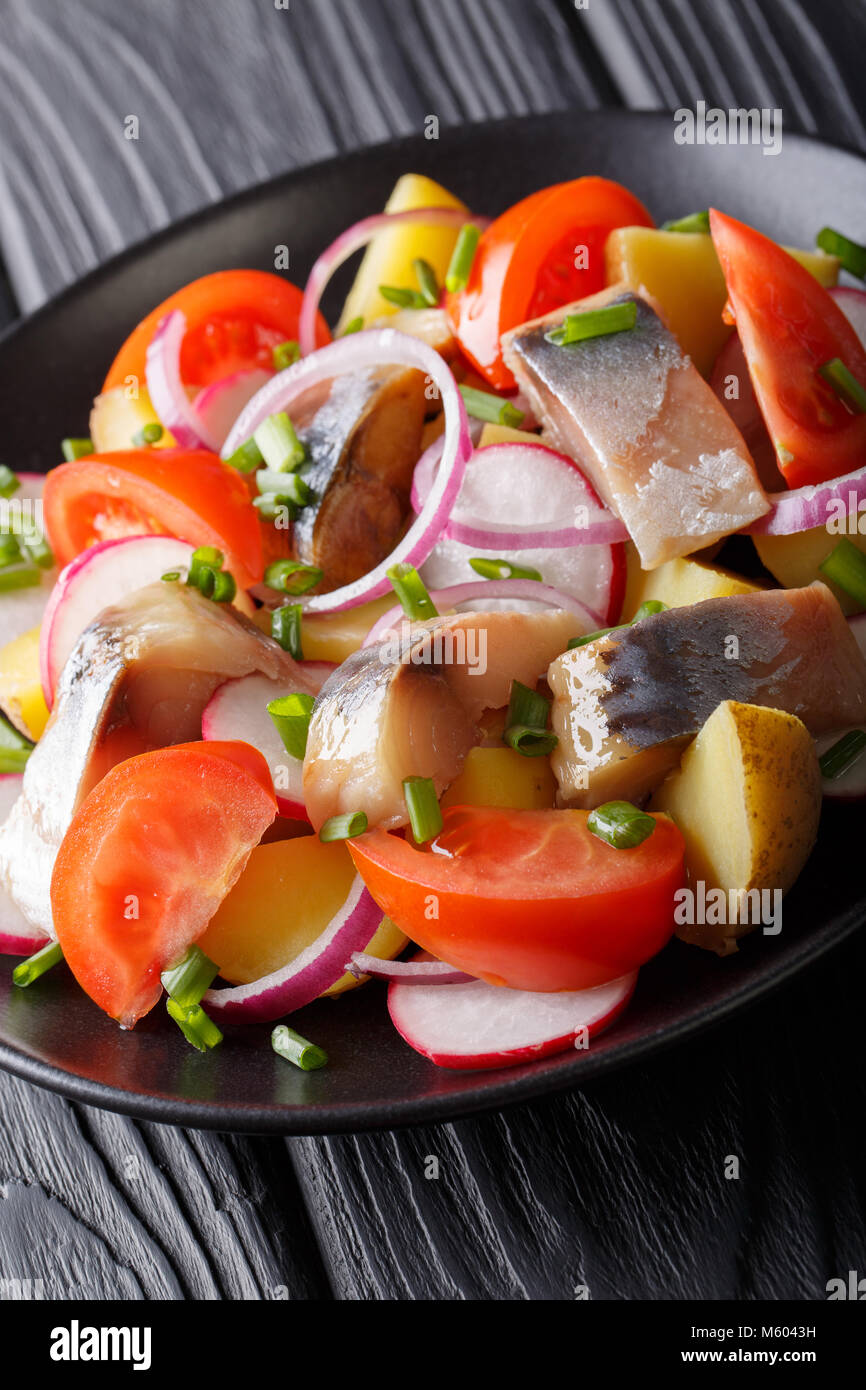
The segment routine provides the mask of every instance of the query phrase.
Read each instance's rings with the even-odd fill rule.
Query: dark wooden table
[[[143,1299],[569,1299],[585,1284],[594,1299],[824,1299],[827,1279],[866,1268],[863,991],[866,939],[862,933],[781,994],[709,1036],[586,1089],[480,1120],[377,1136],[288,1140],[230,1137],[159,1127],[77,1105],[0,1074],[0,1278],[42,1279],[44,1296]],[[555,0],[289,0],[213,0],[195,6],[175,0],[1,0],[0,5],[0,308],[7,319],[31,309],[107,256],[192,209],[282,170],[422,127],[431,112],[445,125],[565,107],[674,107],[703,98],[711,105],[782,106],[786,125],[866,149],[862,64],[866,45],[866,4],[855,0],[590,0],[587,8]],[[123,138],[128,115],[139,118],[139,140]],[[430,1155],[439,1158],[439,1180],[424,1177]],[[731,1155],[739,1160],[739,1179],[726,1177]]]

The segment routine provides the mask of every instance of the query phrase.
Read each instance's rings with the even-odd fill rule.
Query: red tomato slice
[[[185,313],[187,327],[181,350],[181,375],[185,385],[197,389],[240,371],[257,367],[272,370],[272,347],[288,340],[296,340],[303,291],[275,274],[252,270],[228,270],[198,278],[167,298],[139,323],[124,343],[109,370],[102,391],[123,385],[129,375],[144,382],[146,350],[161,319],[175,308]],[[326,322],[318,316],[317,346],[331,341]]]
[[[263,572],[262,535],[258,517],[242,475],[207,450],[156,449],[98,453],[57,467],[46,476],[43,497],[45,525],[59,565],[65,565],[87,547],[99,541],[143,534],[168,534],[196,546],[213,545],[222,551],[239,587],[247,588],[261,580]]]
[[[851,324],[830,294],[780,246],[746,225],[713,209],[710,213],[711,233],[726,278],[730,309],[739,334],[758,402],[776,451],[778,466],[791,489],[835,478],[862,467],[866,458],[866,415],[854,415],[817,371],[821,366],[838,356],[862,385],[866,386],[866,352]]]
[[[461,348],[482,375],[498,390],[512,389],[517,384],[501,357],[500,335],[522,323],[600,290],[605,283],[604,244],[611,230],[624,225],[655,225],[644,205],[621,185],[602,178],[590,176],[544,189],[511,207],[482,233],[466,290],[448,297],[447,306]],[[581,247],[586,247],[585,266],[575,264]]]
[[[130,1028],[157,1003],[162,992],[160,973],[181,958],[190,944],[199,937],[242,871],[251,852],[277,814],[271,776],[264,758],[248,744],[219,742],[186,744],[141,754],[114,767],[85,799],[75,815],[58,852],[51,884],[52,913],[58,940],[72,972],[90,997],[109,1015]]]
[[[377,904],[413,940],[438,957],[481,979],[516,989],[544,992],[589,988],[632,971],[662,949],[674,931],[674,893],[684,883],[684,841],[671,820],[657,815],[655,832],[636,849],[616,850],[587,830],[587,811],[523,811],[484,807],[454,807],[444,811],[442,831],[426,850],[379,828],[348,842],[355,864]]]

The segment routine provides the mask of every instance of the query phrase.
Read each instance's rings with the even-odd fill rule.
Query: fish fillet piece
[[[401,782],[408,776],[431,777],[440,795],[460,772],[466,753],[483,737],[478,722],[484,710],[507,706],[513,679],[533,687],[554,658],[581,629],[580,619],[570,613],[555,609],[545,613],[498,612],[457,614],[409,624],[376,646],[354,653],[328,680],[318,696],[310,725],[304,769],[304,795],[309,818],[317,830],[330,816],[364,810],[370,826],[398,827],[408,822]]]
[[[61,673],[51,719],[26,765],[21,794],[0,832],[0,880],[29,923],[54,936],[49,891],[55,856],[77,807],[110,767],[125,758],[158,747],[201,739],[201,713],[219,683],[255,672],[284,680],[287,690],[306,690],[309,685],[294,660],[234,608],[205,599],[197,590],[184,585],[159,582],[138,591],[104,612],[84,631]]]
[[[678,762],[682,750],[721,702],[729,700],[779,709],[799,717],[814,736],[863,724],[866,719],[866,663],[833,595],[824,584],[793,590],[771,590],[709,600],[687,607],[673,608],[566,653],[553,662],[547,676],[553,694],[552,725],[559,741],[551,759],[562,805],[592,807],[612,799],[643,800]]]
[[[552,444],[580,464],[605,502],[626,525],[640,555],[642,567],[648,571],[675,557],[686,555],[744,527],[770,509],[743,436],[646,297],[616,286],[513,330],[503,337],[504,355]],[[563,324],[567,314],[631,302],[637,306],[636,327],[565,347],[548,342],[545,334]]]

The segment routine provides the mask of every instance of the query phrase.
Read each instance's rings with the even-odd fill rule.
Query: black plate
[[[820,225],[863,229],[863,161],[853,154],[810,139],[786,135],[781,155],[765,156],[758,147],[675,147],[671,116],[597,112],[566,114],[471,127],[432,141],[417,136],[291,174],[203,212],[112,260],[0,340],[4,460],[20,469],[43,470],[55,464],[60,437],[86,433],[89,404],[124,334],[155,304],[187,280],[232,265],[272,269],[275,245],[289,246],[292,278],[301,283],[315,255],[345,226],[382,206],[397,176],[410,169],[437,177],[479,211],[493,213],[545,184],[591,172],[619,179],[636,192],[659,220],[715,204],[789,243],[810,246]],[[752,936],[736,957],[723,961],[675,943],[645,969],[631,1011],[587,1053],[570,1053],[503,1072],[451,1072],[434,1067],[405,1045],[390,1024],[381,987],[373,985],[344,1000],[314,1004],[297,1016],[297,1026],[328,1049],[331,1065],[304,1075],[272,1054],[265,1028],[231,1029],[224,1046],[208,1057],[193,1052],[157,1009],[131,1034],[122,1034],[81,992],[63,965],[29,991],[12,988],[10,960],[0,964],[0,1063],[21,1076],[86,1102],[165,1122],[230,1130],[327,1133],[439,1120],[510,1103],[574,1084],[683,1039],[758,999],[852,932],[866,915],[861,858],[853,849],[855,811],[829,807],[818,849],[785,905],[784,929],[779,937]]]

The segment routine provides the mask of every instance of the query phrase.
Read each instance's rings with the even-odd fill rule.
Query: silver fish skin
[[[505,360],[529,399],[550,443],[577,461],[603,499],[627,527],[646,570],[699,549],[746,526],[769,510],[769,504],[745,441],[721,403],[682,350],[647,297],[615,286],[515,329],[502,337]],[[549,342],[545,334],[563,325],[567,314],[634,302],[638,316],[634,328],[564,346]]]
[[[107,609],[83,632],[60,676],[51,718],[25,769],[21,794],[0,831],[0,881],[29,923],[54,936],[49,887],[55,856],[74,814],[87,794],[113,764],[134,752],[201,739],[201,713],[216,688],[226,680],[256,672],[284,680],[288,691],[308,688],[305,678],[291,657],[236,610],[204,598],[196,589],[160,580]]]
[[[555,657],[582,628],[579,618],[560,609],[542,613],[498,612],[453,614],[406,625],[377,645],[355,653],[334,672],[320,692],[311,718],[304,769],[304,798],[312,824],[317,830],[333,815],[364,811],[369,825],[396,828],[408,822],[402,783],[409,776],[432,778],[439,796],[460,772],[466,754],[482,737],[476,723],[485,709],[500,709],[508,703],[513,679],[533,687]]]

